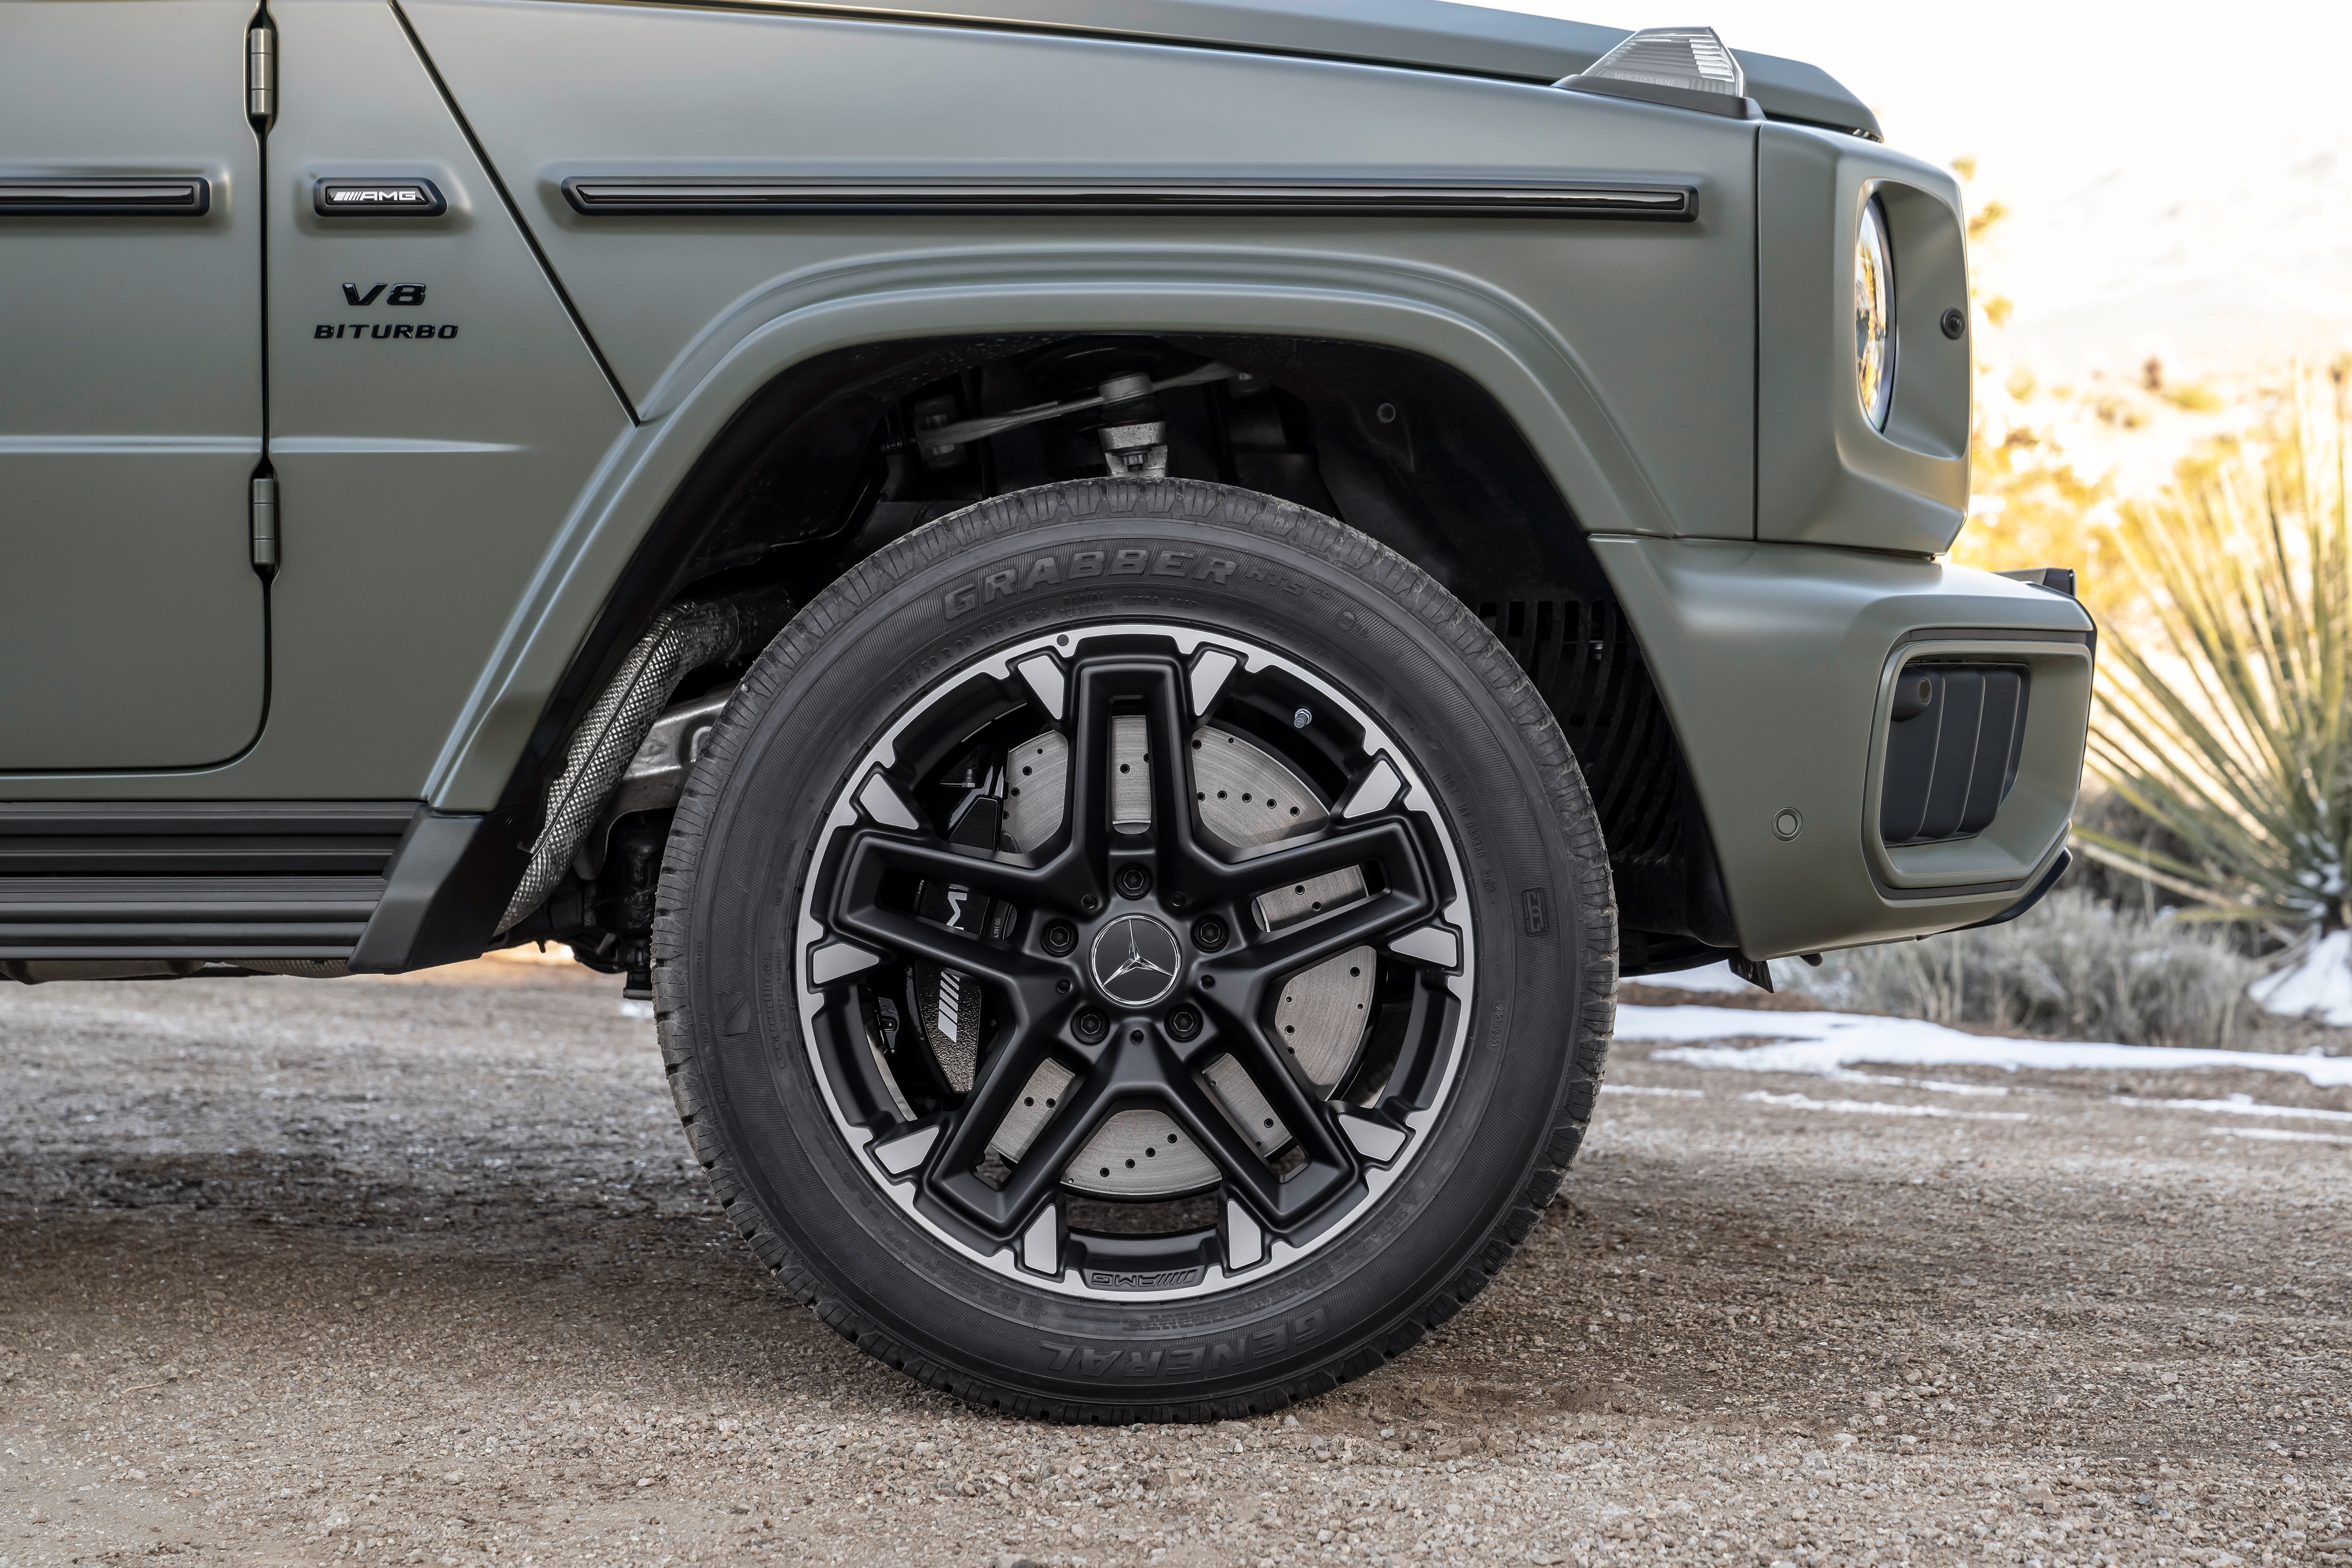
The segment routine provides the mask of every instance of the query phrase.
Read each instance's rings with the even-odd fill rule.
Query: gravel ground
[[[2352,1090],[2315,1091],[2292,1076],[1940,1073],[1937,1088],[1887,1072],[1868,1082],[1702,1071],[1621,1048],[1598,1132],[1552,1213],[1508,1272],[1444,1332],[1380,1373],[1286,1413],[1213,1427],[1056,1428],[980,1415],[919,1389],[849,1349],[771,1284],[720,1220],[674,1123],[647,1021],[625,1016],[609,979],[488,961],[413,984],[262,980],[0,990],[0,1564],[165,1558],[239,1563],[680,1563],[759,1553],[798,1562],[967,1565],[1509,1561],[1578,1563],[2349,1563],[2346,1211]],[[2127,1102],[2233,1094],[2306,1111],[2287,1119]]]

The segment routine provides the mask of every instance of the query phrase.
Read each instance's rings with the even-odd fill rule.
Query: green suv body
[[[12,980],[404,971],[548,939],[656,997],[690,1135],[761,1256],[870,1348],[973,1398],[1103,1418],[1265,1408],[1391,1354],[1475,1287],[1550,1194],[1591,1110],[1613,977],[1910,937],[2013,916],[2057,878],[2084,744],[2094,632],[2059,571],[2014,581],[1942,562],[1967,510],[1970,363],[1963,213],[1947,174],[1883,147],[1869,111],[1818,69],[1722,49],[1703,28],[1642,35],[1433,3],[625,5],[527,0],[17,0],[0,24],[0,973]],[[1368,1239],[1408,1211],[1429,1237],[1410,1269]],[[791,1210],[819,1188],[845,1206],[813,1232]]]

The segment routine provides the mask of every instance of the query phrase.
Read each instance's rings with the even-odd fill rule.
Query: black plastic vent
[[[1621,974],[1633,975],[1690,967],[1737,947],[1738,940],[1710,838],[1673,728],[1631,625],[1617,604],[1567,589],[1536,590],[1521,600],[1471,600],[1559,721],[1590,790],[1603,831],[1620,919]]]
[[[2015,782],[2029,693],[2028,672],[2020,667],[1916,664],[1905,668],[1896,679],[1882,783],[1881,835],[1888,847],[1967,839],[1985,830]]]
[[[1477,612],[1520,664],[1557,717],[1591,790],[1612,862],[1654,862],[1676,857],[1681,847],[1680,759],[1668,720],[1622,610],[1611,604],[1561,598],[1481,603]]]

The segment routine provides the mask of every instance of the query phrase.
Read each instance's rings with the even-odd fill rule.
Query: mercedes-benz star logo
[[[1110,921],[1099,931],[1090,949],[1090,970],[1096,984],[1105,996],[1122,1006],[1141,1007],[1158,1002],[1175,986],[1181,957],[1176,939],[1167,927],[1147,915],[1130,914]]]

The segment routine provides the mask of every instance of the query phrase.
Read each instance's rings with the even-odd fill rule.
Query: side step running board
[[[431,818],[415,803],[0,803],[0,960],[345,960],[352,956],[384,900],[397,855],[416,821]]]

